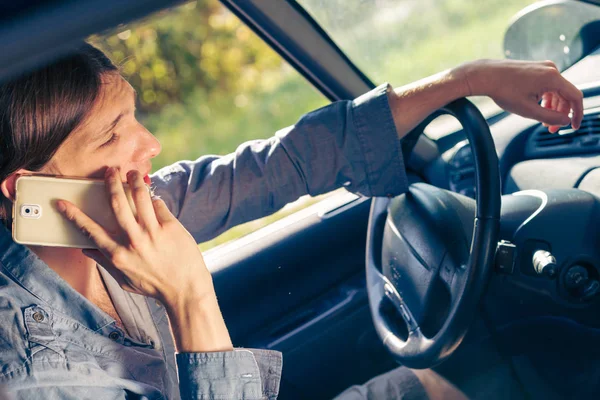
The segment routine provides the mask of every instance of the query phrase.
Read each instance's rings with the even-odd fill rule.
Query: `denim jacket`
[[[9,231],[2,227],[0,233],[0,383],[16,399],[247,399],[276,399],[278,392],[282,366],[281,352],[240,348],[229,352],[197,353],[176,353],[165,308],[153,299],[124,291],[103,268],[99,267],[111,298],[127,332],[120,329],[112,318],[76,291],[26,247],[14,242]],[[407,183],[400,147],[386,95],[389,86],[383,85],[355,100],[337,102],[302,117],[296,125],[278,132],[270,139],[247,142],[228,156],[204,156],[195,161],[180,162],[160,170],[151,177],[155,192],[164,199],[170,209],[200,243],[233,226],[271,213],[304,194],[317,195],[344,186],[349,190],[369,196],[397,195],[406,189]]]

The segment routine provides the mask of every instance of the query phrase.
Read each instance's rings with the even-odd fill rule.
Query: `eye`
[[[99,147],[104,147],[108,146],[113,143],[118,139],[118,135],[117,133],[113,133],[109,139]]]

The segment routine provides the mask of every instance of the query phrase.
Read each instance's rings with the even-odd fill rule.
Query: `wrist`
[[[202,352],[231,351],[233,348],[229,334],[224,321],[215,295],[212,296],[205,295],[193,297],[181,297],[181,301],[169,303],[165,305],[176,347],[178,352]]]
[[[160,300],[164,305],[170,320],[185,323],[192,310],[199,310],[205,313],[209,311],[219,310],[218,304],[212,281],[210,281],[207,288],[205,283],[204,287],[197,287],[193,285],[189,287],[171,295],[164,296]]]
[[[467,96],[492,96],[495,90],[494,86],[495,82],[492,72],[494,60],[489,60],[483,59],[465,63],[453,69],[453,72],[456,77],[461,80],[467,91]]]
[[[162,302],[170,318],[177,319],[191,308],[212,309],[210,308],[218,307],[218,305],[214,291],[210,294],[205,292],[185,293],[159,300]]]
[[[457,99],[471,95],[465,76],[469,67],[467,64],[463,66],[441,72],[437,74],[398,88],[388,92],[388,100],[392,113],[399,138],[403,138],[407,134],[425,118],[439,108]]]
[[[208,272],[205,276],[201,276],[191,279],[184,285],[179,284],[177,287],[164,287],[160,294],[157,298],[164,304],[167,309],[177,310],[191,303],[200,303],[211,298],[216,298],[216,293],[215,293],[211,275]]]

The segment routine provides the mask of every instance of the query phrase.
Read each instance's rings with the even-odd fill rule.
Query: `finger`
[[[541,106],[545,108],[550,108],[553,95],[551,92],[547,92],[542,95]],[[545,123],[543,123],[543,126],[548,127],[549,127],[549,125]]]
[[[570,111],[570,105],[568,101],[561,96],[558,96],[559,100],[557,111],[558,111],[568,116]]]
[[[557,110],[558,106],[560,100],[558,95],[553,93],[552,96],[550,109],[555,110]]]
[[[176,219],[170,211],[163,200],[157,197],[152,198],[152,202],[158,221],[162,224],[172,221]]]
[[[126,290],[135,292],[135,290],[130,286],[126,277],[123,272],[116,267],[103,253],[97,250],[89,249],[83,249],[82,252],[85,256],[90,258],[94,261],[101,266],[106,269],[122,288]]]
[[[140,229],[140,228],[133,214],[125,193],[118,170],[113,168],[108,168],[106,172],[105,182],[111,207],[113,211],[118,224],[129,237],[137,235]]]
[[[527,107],[529,112],[527,116],[549,125],[554,125],[563,126],[569,124],[570,118],[566,115],[555,110],[544,108],[536,103],[531,106]]]
[[[137,212],[138,220],[146,229],[153,230],[160,225],[159,224],[154,209],[148,189],[140,173],[135,170],[127,172],[127,179],[136,208]]]
[[[580,128],[581,127],[581,123],[583,119],[584,114],[583,113],[583,105],[582,101],[575,100],[570,102],[570,107],[572,110],[571,122],[572,128],[576,130]]]
[[[583,118],[583,93],[578,89],[570,82],[560,76],[561,81],[559,84],[560,90],[557,91],[562,97],[570,103],[570,107],[573,112],[571,119],[571,124],[574,129],[579,129]]]
[[[550,92],[545,92],[542,97],[541,106],[545,108],[549,108],[551,107],[551,103],[553,96],[554,95]]]
[[[570,109],[570,103],[565,99],[561,96],[557,95],[556,96],[558,99],[558,104],[556,110],[561,113],[567,116],[569,115]],[[549,129],[550,133],[554,133],[558,132],[561,128],[560,126],[554,125],[549,127]]]
[[[102,227],[71,203],[65,200],[59,200],[57,203],[58,210],[69,220],[74,223],[80,231],[94,243],[96,247],[107,254],[112,254],[118,245]]]

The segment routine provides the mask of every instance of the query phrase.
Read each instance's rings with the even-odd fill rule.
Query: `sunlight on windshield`
[[[535,2],[535,0],[487,0],[483,1],[463,0],[299,0],[299,2],[326,31],[337,44],[362,71],[376,84],[388,81],[395,86],[401,86],[470,60],[481,58],[503,58],[503,36],[512,17],[523,8]],[[490,98],[476,98],[475,102],[487,117],[500,111]],[[426,134],[438,137],[453,129],[433,126]]]

